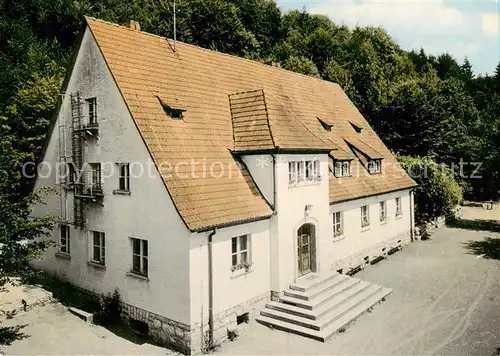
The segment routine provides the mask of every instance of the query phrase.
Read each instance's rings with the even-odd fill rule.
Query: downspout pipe
[[[209,332],[209,347],[212,347],[214,344],[214,326],[213,303],[213,251],[212,249],[213,237],[216,233],[216,229],[209,233],[208,238],[208,298],[208,308],[209,316],[208,314]]]
[[[416,188],[412,188],[409,192],[409,196],[410,214],[410,232],[411,242],[413,242],[415,241],[414,230],[415,232],[414,221],[414,198],[413,193],[415,189]]]
[[[276,183],[276,154],[274,154],[272,155],[273,161],[273,214],[276,215],[277,213],[277,201],[276,196],[277,198]]]

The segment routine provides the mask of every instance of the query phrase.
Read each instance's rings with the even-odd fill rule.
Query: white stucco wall
[[[277,214],[272,219],[271,225],[273,230],[271,237],[272,255],[272,283],[271,288],[274,292],[286,289],[288,285],[297,279],[297,230],[305,223],[311,223],[315,225],[316,233],[316,251],[317,255],[316,262],[316,272],[321,273],[327,265],[323,266],[326,256],[320,247],[320,241],[323,236],[331,236],[332,226],[329,219],[328,166],[328,154],[313,155],[309,154],[289,154],[285,155],[278,155],[276,168]],[[320,166],[321,182],[300,186],[289,186],[288,162],[300,160],[310,161],[319,160]],[[305,205],[311,205],[312,209],[308,217],[305,213]]]
[[[80,90],[82,98],[97,97],[100,140],[88,140],[84,158],[85,162],[102,162],[104,206],[92,205],[87,208],[87,230],[103,231],[106,235],[106,270],[99,269],[89,265],[89,235],[87,231],[71,229],[71,261],[54,256],[58,247],[48,250],[41,261],[34,262],[39,267],[56,274],[80,287],[101,293],[108,293],[118,288],[124,302],[190,325],[189,245],[190,234],[180,218],[137,130],[98,48],[91,35],[87,29],[82,43],[55,128],[46,151],[45,161],[53,165],[59,159],[58,126],[62,120],[66,120],[68,147],[71,148],[70,134],[71,116],[69,94]],[[132,249],[130,237],[148,240],[149,248],[149,282],[127,275],[132,266]],[[127,162],[131,164],[130,196],[113,194],[113,190],[118,188],[118,162]],[[34,216],[49,214],[61,215],[61,199],[57,194],[47,198],[47,205],[34,207]],[[35,187],[57,187],[54,174],[46,178],[40,178]],[[72,208],[73,199],[70,191],[67,202],[69,218],[73,218]],[[151,174],[140,175],[140,166],[150,170]],[[59,229],[55,229],[53,239],[59,241]]]
[[[339,211],[343,212],[343,235],[339,237],[335,237],[331,234],[322,240],[322,249],[328,251],[328,260],[334,262],[343,259],[360,252],[370,247],[391,239],[402,233],[409,233],[411,224],[410,194],[408,189],[345,202],[331,205],[329,219],[333,225],[333,213]],[[370,226],[365,228],[361,228],[361,206],[368,205],[370,213]],[[379,203],[383,201],[387,201],[387,216],[388,218],[386,222],[380,222],[379,215]],[[401,197],[402,214],[399,218],[395,216],[396,210],[396,197]]]
[[[242,159],[246,165],[252,177],[265,199],[272,205],[274,205],[274,184],[273,180],[274,162],[273,163],[274,158],[270,155],[243,155]]]
[[[216,315],[251,299],[270,291],[270,249],[269,220],[254,222],[216,230],[212,243],[213,263],[213,311]],[[194,233],[191,238],[190,261],[191,319],[194,323],[208,320],[208,288],[209,282],[208,259],[208,236],[210,232]],[[231,272],[231,238],[247,234],[250,235],[250,258],[252,265],[250,272],[246,273],[242,271]]]

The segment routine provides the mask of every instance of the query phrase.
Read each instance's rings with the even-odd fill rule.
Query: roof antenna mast
[[[174,0],[173,5],[173,16],[174,38],[174,42],[173,47],[175,53],[176,50],[176,16],[176,0]]]

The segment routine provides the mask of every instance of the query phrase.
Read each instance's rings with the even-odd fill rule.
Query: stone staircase
[[[291,284],[279,301],[269,301],[256,319],[259,323],[277,329],[293,333],[323,342],[333,334],[350,323],[360,315],[382,300],[391,293],[392,289],[384,287],[344,275],[336,273],[328,276],[311,275],[300,279],[297,283]]]

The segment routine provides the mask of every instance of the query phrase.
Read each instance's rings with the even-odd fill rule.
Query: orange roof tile
[[[170,40],[96,19],[86,18],[87,23],[125,100],[136,125],[156,164],[175,205],[188,228],[193,231],[269,217],[272,209],[262,196],[246,168],[235,160],[232,153],[273,149],[283,151],[290,150],[331,151],[348,155],[352,152],[344,139],[358,138],[381,154],[385,162],[396,163],[394,158],[342,90],[337,84],[306,76],[248,60],[178,42],[174,53]],[[384,181],[381,177],[370,176],[337,180],[330,176],[330,202],[344,200],[413,186],[414,182],[399,170],[398,176]],[[184,109],[182,120],[168,119],[158,97],[167,104]],[[317,117],[333,123],[331,131],[325,131]],[[164,163],[180,166],[175,175],[165,167]],[[360,134],[355,131],[350,121],[364,128]],[[197,162],[194,167],[183,165],[193,161]]]

